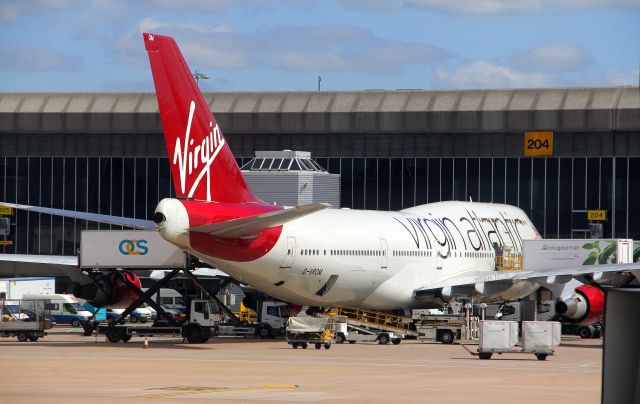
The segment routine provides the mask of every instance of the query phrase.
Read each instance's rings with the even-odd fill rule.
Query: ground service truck
[[[99,325],[98,331],[105,334],[108,340],[114,344],[120,341],[127,342],[135,335],[142,336],[172,335],[175,336],[181,336],[186,339],[189,343],[206,343],[212,335],[217,335],[220,322],[219,308],[217,304],[214,300],[199,299],[192,299],[189,305],[189,310],[183,321],[174,326],[161,319],[157,319],[152,325],[138,324],[121,324]]]

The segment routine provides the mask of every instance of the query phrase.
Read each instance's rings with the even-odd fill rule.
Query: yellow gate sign
[[[12,207],[4,206],[0,205],[0,215],[13,215],[13,209]]]
[[[541,132],[525,132],[524,139],[524,155],[528,157],[545,156],[553,156],[553,131],[543,131]]]
[[[607,210],[588,210],[588,220],[591,221],[606,221],[607,219]]]

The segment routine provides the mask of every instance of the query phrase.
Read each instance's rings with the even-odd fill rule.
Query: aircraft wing
[[[155,223],[153,221],[147,220],[114,216],[93,213],[51,208],[9,203],[5,202],[0,202],[0,206],[5,206],[17,209],[40,213],[49,214],[84,220],[92,221],[117,225],[139,229],[152,230],[156,229]]]
[[[39,264],[46,264],[78,267],[78,257],[76,256],[43,255],[39,255],[9,254],[0,254],[0,261]]]
[[[547,287],[553,290],[558,290],[558,286],[566,284],[575,279],[582,283],[588,283],[593,280],[597,281],[604,281],[620,273],[630,273],[640,280],[640,262],[631,264],[612,264],[590,265],[568,268],[562,268],[545,271],[523,271],[519,270],[507,271],[497,271],[475,270],[464,271],[423,286],[415,290],[416,297],[428,295],[432,296],[437,295],[451,296],[456,295],[480,295],[496,293],[496,291],[505,290],[510,287],[538,285]]]
[[[256,215],[193,227],[189,229],[191,231],[208,233],[216,237],[231,238],[235,238],[254,235],[265,229],[281,225],[285,223],[321,210],[326,209],[329,205],[317,203],[303,205],[293,208],[269,212]]]

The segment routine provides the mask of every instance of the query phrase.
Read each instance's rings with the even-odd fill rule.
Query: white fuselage
[[[276,244],[267,254],[257,260],[246,262],[235,262],[208,256],[190,248],[183,234],[161,231],[164,237],[239,280],[275,297],[294,303],[322,306],[337,304],[382,309],[408,308],[417,306],[415,290],[430,284],[467,271],[495,271],[495,244],[511,248],[512,253],[520,254],[523,239],[539,238],[538,233],[525,213],[518,208],[510,205],[451,201],[423,205],[397,212],[327,209],[286,223]]]

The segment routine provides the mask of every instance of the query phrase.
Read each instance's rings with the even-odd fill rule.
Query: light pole
[[[196,84],[199,84],[199,79],[209,79],[209,76],[205,73],[199,72],[197,69],[193,75],[196,81]]]

